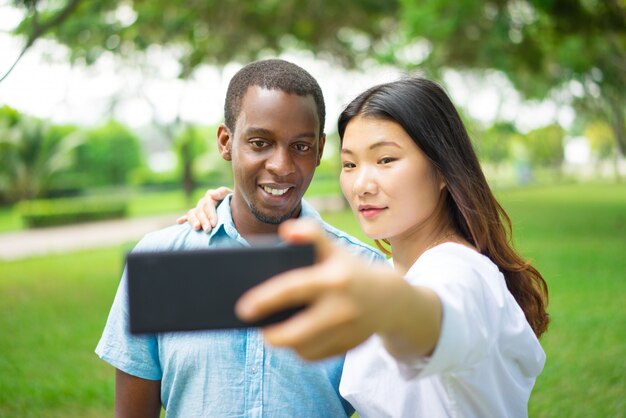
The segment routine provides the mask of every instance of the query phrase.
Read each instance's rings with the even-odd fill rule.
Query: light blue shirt
[[[126,272],[124,272],[104,331],[95,351],[101,358],[123,372],[149,380],[161,380],[161,401],[168,417],[344,417],[352,414],[353,408],[340,397],[338,388],[343,366],[343,356],[315,362],[302,361],[293,351],[265,346],[260,332],[256,328],[133,335],[128,332],[128,313],[126,287]],[[236,230],[231,216],[230,196],[217,208],[218,223],[210,234],[195,231],[187,224],[177,225],[148,234],[139,242],[134,251],[155,251],[220,247],[248,246],[248,242]],[[384,260],[383,256],[377,251],[322,221],[321,216],[303,200],[301,216],[317,219],[330,236],[353,252],[363,256],[370,261]]]

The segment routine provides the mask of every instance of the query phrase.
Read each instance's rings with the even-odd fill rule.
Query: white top
[[[507,288],[502,274],[490,259],[463,245],[452,243],[444,243],[425,252],[407,272],[406,278],[411,284],[428,287],[437,293],[443,307],[441,334],[433,355],[429,358],[420,358],[410,362],[397,360],[386,351],[379,337],[375,335],[347,354],[340,385],[340,392],[357,410],[361,418],[444,417],[528,417],[527,406],[532,388],[545,363],[545,354],[519,306]]]

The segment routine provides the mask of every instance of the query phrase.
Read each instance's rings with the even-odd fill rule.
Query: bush
[[[122,124],[114,121],[110,121],[101,126],[84,132],[84,142],[76,148],[76,160],[70,169],[58,176],[55,183],[55,188],[84,189],[103,186],[112,186],[128,184],[132,171],[142,166],[141,146],[139,140],[131,130]]]
[[[82,143],[82,137],[76,127],[68,125],[52,125],[42,120],[31,117],[21,116],[15,124],[9,125],[0,118],[0,200],[10,202],[43,197],[51,187],[55,178],[69,168],[73,164],[75,148]]]
[[[51,226],[125,217],[128,212],[128,202],[124,199],[119,199],[86,197],[84,198],[73,198],[25,201],[18,204],[17,209],[22,217],[24,224],[30,228]]]

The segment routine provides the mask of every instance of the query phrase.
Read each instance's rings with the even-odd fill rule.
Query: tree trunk
[[[194,188],[194,183],[192,168],[193,159],[191,155],[191,142],[185,142],[181,147],[181,156],[183,168],[183,173],[182,184],[186,199],[189,205],[192,201],[192,196]]]
[[[612,127],[617,144],[618,153],[626,157],[626,120],[624,114],[624,105],[618,97],[610,93],[606,93],[606,98],[608,102],[611,114],[610,121],[611,127]]]

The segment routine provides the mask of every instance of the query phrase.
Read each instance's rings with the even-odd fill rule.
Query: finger
[[[273,277],[249,290],[240,297],[236,304],[235,311],[242,320],[251,322],[262,318],[272,313],[290,308],[307,304],[316,298],[325,290],[326,284],[318,277],[324,277],[321,269],[317,265],[293,270]]]
[[[282,239],[293,244],[314,243],[316,254],[318,261],[322,261],[328,258],[333,253],[333,245],[319,224],[315,221],[311,219],[291,219],[282,223],[279,227],[279,234]]]
[[[323,358],[343,353],[359,344],[369,337],[372,333],[368,327],[364,328],[355,323],[351,315],[344,316],[341,312],[337,312],[337,302],[342,302],[339,298],[336,302],[327,300],[323,303],[314,305],[301,313],[284,322],[264,328],[263,334],[267,342],[276,346],[285,346],[293,348],[300,356],[310,360]]]
[[[216,208],[219,204],[229,194],[233,191],[227,187],[223,186],[216,189],[209,189],[205,194],[205,198],[200,202],[204,201],[204,205],[201,209],[206,217],[207,219],[206,224],[203,224],[205,231],[209,230],[216,226],[217,222]]]
[[[207,205],[210,206],[214,203],[211,201],[207,204],[205,199],[203,197],[198,203],[195,209],[192,209],[197,220],[201,224],[202,228],[205,232],[210,232],[213,226],[211,225],[210,220],[206,213],[206,209]]]
[[[319,335],[314,339],[295,345],[292,347],[300,357],[309,360],[318,360],[342,354],[355,347],[367,339],[370,335],[363,334],[360,330],[355,330],[354,327],[337,327],[337,328],[329,330]]]
[[[196,215],[196,209],[192,209],[188,211],[186,216],[187,220],[193,229],[197,231],[201,229],[201,224]]]
[[[203,225],[205,228],[205,230],[209,230],[216,226],[217,222],[217,217],[216,208],[217,202],[213,200],[207,200],[203,203],[202,207],[198,209],[199,214],[203,217]]]
[[[340,298],[336,297],[334,302],[331,296],[312,304],[302,311],[288,319],[279,323],[268,326],[264,328],[264,335],[271,344],[279,346],[288,346],[293,347],[316,339],[321,335],[328,331],[346,323],[347,318],[340,312],[336,312],[337,303],[341,303]]]
[[[214,200],[219,202],[220,201],[224,200],[226,196],[233,192],[230,188],[223,186],[220,187],[214,190],[209,190],[207,193],[208,195],[210,191],[210,197]]]
[[[176,223],[179,224],[181,224],[187,222],[187,215],[183,215],[176,219]]]

